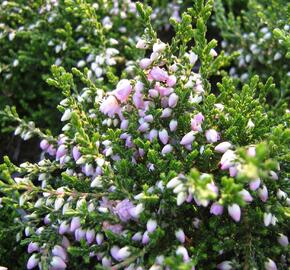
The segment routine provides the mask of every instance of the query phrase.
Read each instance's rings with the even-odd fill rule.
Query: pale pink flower
[[[183,137],[181,141],[180,142],[181,145],[186,145],[191,144],[194,140],[195,138],[194,133],[195,135],[194,131],[191,131],[189,132],[185,135]]]
[[[141,59],[139,63],[139,64],[142,69],[146,69],[151,65],[152,61],[148,58],[143,58],[145,59]]]
[[[116,88],[113,92],[113,94],[117,97],[120,102],[125,102],[127,101],[130,94],[132,90],[132,87],[129,80],[125,79],[123,79],[119,81]]]
[[[113,117],[114,115],[115,114],[120,113],[121,108],[117,100],[114,96],[110,95],[108,98],[103,101],[100,107],[100,111],[105,114],[109,116],[109,117]]]
[[[171,87],[175,85],[177,80],[176,76],[174,75],[170,75],[167,80],[166,82],[169,87]]]
[[[168,143],[169,137],[167,130],[163,129],[164,130],[159,131],[159,138],[161,142],[165,145]]]
[[[212,129],[210,129],[206,131],[205,135],[208,142],[211,143],[217,142],[220,138],[219,134],[216,130]]]
[[[174,93],[173,93],[169,96],[168,103],[169,107],[174,108],[177,104],[179,98],[178,95],[177,95]]]
[[[216,149],[214,150],[220,153],[224,153],[233,146],[232,145],[230,142],[221,142],[223,143],[219,143],[214,149]]]
[[[151,71],[150,72],[151,77],[155,80],[157,81],[161,81],[163,82],[167,81],[169,77],[167,72],[164,70],[158,67],[153,67]]]
[[[237,222],[239,222],[241,217],[241,210],[239,206],[240,205],[235,204],[231,204],[233,205],[228,206],[228,212],[231,217]]]

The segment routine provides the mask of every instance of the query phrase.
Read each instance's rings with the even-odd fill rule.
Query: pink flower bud
[[[155,139],[153,138],[156,138],[158,135],[158,131],[156,129],[152,129],[149,133],[148,138],[151,142]]]
[[[153,52],[161,52],[165,50],[166,46],[166,44],[160,41],[159,41],[155,43],[154,42],[153,48]]]
[[[216,202],[212,204],[210,209],[210,213],[217,216],[220,215],[224,214],[223,213],[223,206]]]
[[[142,244],[144,245],[148,244],[150,239],[148,233],[148,231],[145,231],[142,237]]]
[[[238,193],[244,198],[242,199],[246,202],[252,202],[253,200],[253,198],[249,192],[245,189],[243,189],[243,190]]]
[[[107,257],[103,257],[102,260],[102,266],[106,267],[110,267],[112,264],[111,259]]]
[[[263,202],[266,202],[268,199],[268,190],[266,186],[264,184],[262,188],[259,188],[258,193],[258,195]]]
[[[122,120],[120,126],[121,129],[123,130],[127,130],[129,123],[129,121],[127,120]]]
[[[163,154],[161,155],[165,155],[169,153],[173,150],[173,147],[169,144],[168,144],[164,146],[161,152]]]
[[[170,131],[172,131],[172,132],[176,130],[177,128],[178,123],[177,120],[171,120],[169,124]]]
[[[146,122],[145,122],[141,124],[138,129],[140,132],[144,132],[148,131],[150,127],[148,123]]]
[[[165,145],[168,143],[169,138],[167,130],[163,129],[164,130],[159,131],[159,138],[161,142]]]
[[[121,261],[126,259],[127,258],[131,255],[131,253],[129,249],[129,247],[125,246],[127,247],[124,247],[120,249],[119,250],[117,256]]]
[[[144,121],[147,122],[153,122],[154,118],[153,119],[153,115],[149,114],[151,115],[147,115],[144,117]]]
[[[137,42],[136,47],[137,48],[142,49],[146,49],[148,46],[145,40],[141,39]]]
[[[158,67],[153,67],[149,74],[150,74],[150,75],[154,80],[159,81],[165,82],[169,77],[167,72],[164,70]]]
[[[32,269],[36,267],[39,261],[39,259],[38,259],[36,254],[33,254],[29,259],[27,263],[27,269]]]
[[[101,245],[104,239],[104,235],[100,233],[97,233],[96,237],[96,241],[98,245]]]
[[[221,169],[224,170],[228,169],[234,165],[234,161],[236,158],[236,154],[231,150],[227,150],[223,155],[220,162],[221,166]]]
[[[272,171],[270,171],[270,175],[273,180],[278,180],[279,178],[276,172]]]
[[[77,228],[75,231],[75,237],[76,241],[80,241],[81,239],[85,239],[86,232],[87,231],[81,228]]]
[[[116,88],[113,92],[113,94],[117,97],[120,102],[125,102],[127,101],[130,94],[132,90],[132,87],[129,80],[125,79],[123,79],[119,81]]]
[[[219,143],[214,149],[216,149],[214,150],[220,153],[224,153],[233,146],[232,145],[232,144],[228,142],[221,142],[223,143]]]
[[[28,246],[28,250],[27,248],[28,253],[31,253],[35,251],[38,251],[39,247],[38,243],[32,242],[30,242]]]
[[[211,143],[217,142],[220,138],[220,137],[217,131],[213,129],[210,129],[206,131],[205,135],[208,142]]]
[[[181,141],[180,142],[181,145],[186,145],[190,144],[194,141],[195,137],[194,134],[196,133],[193,131],[188,132],[186,135],[184,135]]]
[[[231,217],[237,222],[239,222],[241,217],[241,210],[239,206],[240,205],[235,204],[231,204],[233,205],[228,206],[228,212]]]
[[[67,152],[67,150],[66,146],[62,144],[62,145],[59,146],[56,153],[56,158],[57,160],[64,156]]]
[[[142,233],[140,232],[135,233],[132,237],[132,240],[135,241],[141,241],[142,237]]]
[[[146,69],[151,65],[152,61],[148,58],[143,58],[145,59],[141,59],[139,63],[139,64],[142,69]]]
[[[74,160],[76,161],[80,158],[81,154],[79,151],[78,147],[76,146],[74,146],[72,152]]]
[[[168,103],[169,107],[174,108],[177,104],[179,98],[178,95],[177,95],[174,93],[173,93],[169,96]]]
[[[100,107],[100,111],[105,114],[109,116],[109,117],[113,117],[113,116],[121,111],[121,108],[117,100],[114,96],[110,95],[107,99],[103,100],[103,101]]]
[[[177,79],[175,75],[170,75],[167,80],[166,82],[169,87],[173,87],[176,83]]]
[[[61,258],[57,256],[54,256],[52,257],[51,266],[60,270],[65,269],[66,269],[67,266],[66,265],[62,258]]]
[[[138,92],[134,92],[136,93],[133,96],[133,102],[137,109],[143,109],[144,107],[144,101],[142,93]]]
[[[52,254],[55,256],[61,257],[60,258],[64,261],[68,260],[67,259],[67,253],[65,249],[61,246],[59,245],[55,245],[52,250]]]
[[[173,110],[169,108],[165,108],[162,112],[161,116],[159,117],[162,118],[167,118],[171,116],[172,111]]]
[[[237,175],[238,171],[237,167],[235,165],[234,167],[230,167],[229,169],[229,173],[231,177],[235,177]]]
[[[258,189],[261,183],[261,181],[258,177],[257,179],[251,181],[249,185],[251,190],[254,191]]]
[[[68,225],[67,221],[63,221],[60,225],[59,230],[59,234],[61,234],[61,235],[69,231],[69,223]]]
[[[113,246],[110,250],[111,255],[115,260],[119,261],[118,253],[120,249],[118,246]]]
[[[198,113],[198,114],[194,116],[194,120],[199,124],[202,124],[203,120],[204,122],[204,117],[202,113]]]
[[[45,139],[43,139],[40,143],[40,148],[43,150],[47,150],[47,149],[49,146],[49,144],[47,140]]]
[[[277,268],[276,263],[272,260],[268,258],[268,261],[265,262],[265,270],[277,270]]]
[[[183,230],[181,229],[177,229],[179,230],[175,231],[175,235],[179,242],[180,241],[182,243],[186,242],[185,241],[185,235]]]
[[[93,229],[89,229],[91,230],[87,230],[86,233],[86,239],[88,244],[94,243],[93,242],[95,238],[95,230]]]
[[[149,92],[149,96],[153,98],[155,98],[159,96],[159,92],[155,89],[150,89]]]
[[[157,224],[156,220],[150,219],[147,221],[147,230],[150,234],[151,233],[157,228]]]
[[[176,255],[179,255],[183,257],[183,261],[185,262],[189,261],[189,257],[188,252],[185,247],[181,246],[179,246],[176,251]]]
[[[286,247],[289,245],[289,241],[287,236],[283,234],[280,234],[277,240],[278,240],[278,242],[281,246]]]
[[[70,230],[72,232],[73,232],[80,227],[80,218],[78,217],[73,217],[71,221]]]

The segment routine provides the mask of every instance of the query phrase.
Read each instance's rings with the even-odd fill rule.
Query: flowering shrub
[[[225,69],[235,56],[216,51],[217,40],[206,41],[206,25],[214,2],[198,0],[195,5],[182,14],[180,21],[171,19],[175,34],[170,43],[164,43],[158,37],[150,21],[152,9],[139,3],[136,7],[146,31],[130,50],[140,57],[120,70],[108,70],[105,80],[94,80],[88,71],[75,68],[70,72],[56,65],[52,66],[52,77],[47,80],[48,84],[59,89],[64,96],[58,107],[62,114],[62,133],[57,136],[44,133],[31,122],[22,121],[13,109],[7,108],[2,116],[15,120],[18,124],[15,134],[27,139],[35,135],[41,137],[40,147],[42,151],[41,160],[36,163],[26,162],[17,167],[6,157],[0,171],[1,205],[21,210],[21,215],[15,222],[20,228],[16,238],[28,249],[27,269],[146,269],[287,269],[287,219],[289,215],[288,180],[289,154],[287,147],[289,140],[289,115],[286,104],[282,103],[279,109],[269,105],[266,98],[275,88],[270,78],[263,84],[258,76],[254,76],[240,88],[238,81],[228,76]],[[222,79],[217,83],[213,82],[217,77]]]
[[[90,71],[90,76],[95,79],[100,79],[112,67],[125,65],[124,61],[136,58],[126,46],[135,42],[138,37],[137,33],[141,28],[137,15],[135,3],[131,0],[121,1],[82,1],[78,0],[66,1],[47,0],[45,1],[2,1],[0,12],[1,19],[0,30],[0,52],[2,56],[0,64],[0,87],[1,91],[0,104],[1,109],[8,104],[16,106],[21,115],[27,116],[43,127],[48,127],[57,131],[59,127],[55,125],[54,119],[59,116],[54,109],[62,97],[54,88],[48,86],[45,82],[49,75],[51,64],[61,65],[67,68],[76,67],[81,68],[88,67]],[[179,19],[179,6],[173,1],[169,1],[168,9],[163,8],[168,1],[157,1],[154,5],[154,17],[155,24],[160,26],[165,24],[158,21],[157,13],[163,10],[162,19],[167,22],[171,13],[175,18]]]

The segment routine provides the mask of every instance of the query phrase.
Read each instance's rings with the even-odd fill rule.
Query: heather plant
[[[240,78],[243,82],[249,80],[253,74],[259,74],[262,79],[266,80],[268,76],[272,76],[278,88],[271,95],[271,102],[279,102],[289,95],[289,58],[290,54],[289,15],[289,2],[282,0],[275,1],[249,0],[241,2],[232,0],[228,1],[217,0],[215,3],[215,17],[213,22],[220,31],[221,36],[223,40],[221,44],[226,52],[238,51],[240,55],[237,57],[235,66],[231,66],[230,75]]]
[[[214,2],[199,0],[182,15],[181,20],[171,19],[175,34],[170,43],[161,42],[151,22],[152,9],[139,3],[137,9],[145,29],[144,33],[130,50],[141,58],[131,62],[119,72],[110,69],[104,81],[93,80],[88,69],[80,70],[74,67],[69,73],[65,68],[53,65],[51,78],[47,79],[48,84],[60,90],[64,96],[58,107],[62,114],[62,133],[57,136],[41,131],[33,123],[20,119],[15,110],[8,108],[1,115],[18,123],[15,134],[27,139],[35,135],[42,138],[40,145],[42,152],[41,160],[36,163],[25,162],[19,166],[14,165],[7,156],[1,167],[0,181],[1,205],[21,211],[21,216],[14,220],[18,230],[17,237],[29,254],[27,269],[145,269],[267,269],[287,269],[289,201],[288,195],[289,183],[289,114],[286,103],[281,103],[279,110],[267,102],[267,96],[276,90],[270,78],[264,84],[256,75],[241,87],[238,81],[228,76],[225,70],[235,56],[216,52],[217,41],[206,39],[207,24]],[[217,84],[213,78],[221,78]]]
[[[54,120],[58,115],[55,108],[61,98],[61,93],[54,88],[47,85],[45,81],[49,76],[51,64],[61,65],[69,69],[73,67],[83,68],[87,66],[90,70],[90,76],[96,80],[103,80],[108,69],[115,66],[122,67],[126,65],[125,61],[136,58],[127,48],[138,39],[138,30],[142,26],[138,21],[135,3],[130,0],[122,1],[115,0],[105,1],[76,0],[66,1],[48,0],[44,1],[2,1],[0,12],[1,19],[0,30],[0,52],[1,56],[0,69],[0,87],[1,91],[0,104],[1,110],[6,105],[14,105],[22,116],[26,116],[42,127],[50,128],[59,132],[59,126],[55,124]],[[171,15],[179,19],[179,5],[173,1],[169,3],[165,1],[154,1],[155,14],[162,10],[162,19],[167,20]],[[158,21],[159,16],[155,16],[155,24],[161,26],[164,22]],[[3,132],[8,127],[2,122]],[[168,5],[168,9],[162,8]]]

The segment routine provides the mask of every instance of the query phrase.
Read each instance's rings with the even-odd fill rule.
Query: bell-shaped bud
[[[237,222],[239,222],[241,217],[241,211],[240,206],[236,204],[231,204],[233,205],[228,206],[228,212],[229,214],[232,218],[233,219]]]
[[[33,254],[29,259],[27,263],[27,269],[31,269],[35,268],[38,264],[39,260],[37,257],[37,254]]]
[[[66,265],[64,261],[61,257],[55,256],[53,256],[50,264],[51,264],[52,267],[62,270],[62,269],[66,269],[67,266]]]
[[[61,246],[59,245],[55,245],[52,250],[52,254],[59,257],[64,261],[68,260],[67,259],[67,253],[65,249]]]
[[[152,219],[149,219],[147,222],[146,228],[147,226],[147,231],[150,233],[154,232],[157,227],[157,221]]]
[[[194,141],[195,137],[194,135],[195,133],[194,131],[190,131],[190,132],[183,136],[182,140],[180,142],[181,145],[186,145],[190,144]]]
[[[185,241],[185,234],[183,230],[181,229],[177,229],[179,230],[175,231],[175,235],[179,242],[180,241],[182,243],[186,242]]]

